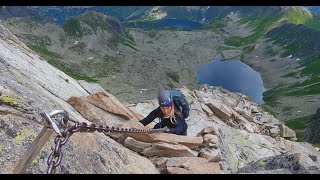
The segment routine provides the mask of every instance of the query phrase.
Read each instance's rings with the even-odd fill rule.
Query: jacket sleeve
[[[177,126],[174,128],[169,128],[169,132],[171,133],[180,135],[184,133],[183,132],[185,131],[185,123],[186,123],[183,117],[182,118],[182,113],[177,119]]]
[[[159,116],[160,111],[160,107],[158,107],[158,108],[149,113],[149,115],[143,119],[139,121],[141,123],[145,126],[152,122],[153,120]]]

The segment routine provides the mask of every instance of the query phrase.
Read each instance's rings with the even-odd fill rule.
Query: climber
[[[142,123],[145,126],[152,122],[155,118],[159,118],[160,122],[156,124],[153,128],[154,129],[165,128],[164,132],[169,133],[171,133],[179,135],[187,135],[187,130],[188,126],[185,120],[185,118],[187,118],[189,114],[189,105],[185,99],[184,101],[185,98],[182,93],[178,96],[174,95],[173,93],[168,90],[161,90],[158,94],[159,107],[151,112],[148,116],[138,122]]]

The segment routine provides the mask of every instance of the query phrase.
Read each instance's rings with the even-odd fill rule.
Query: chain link
[[[89,125],[87,123],[83,122],[81,123],[74,121],[74,125],[67,124],[67,125],[62,132],[62,136],[58,134],[55,138],[54,141],[55,145],[52,149],[52,151],[48,158],[47,162],[48,166],[47,174],[51,174],[55,173],[56,167],[58,167],[60,164],[63,156],[61,151],[62,147],[69,139],[73,133],[82,132],[88,132],[92,133],[96,131],[104,133],[106,135],[108,135],[109,131],[111,133],[151,133],[164,132],[168,129],[164,128],[156,129],[145,129],[127,128],[111,127],[93,124],[93,123]]]

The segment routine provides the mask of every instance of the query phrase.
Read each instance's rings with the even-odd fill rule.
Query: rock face
[[[71,96],[84,96],[88,94],[79,84],[64,73],[53,67],[49,64],[42,60],[6,29],[0,24],[0,46],[1,50],[0,59],[1,75],[0,79],[4,90],[3,94],[18,100],[27,107],[30,106],[36,102],[37,109],[32,108],[39,112],[48,111],[54,107],[59,108],[66,109],[72,118],[78,119],[81,121],[86,121],[74,110],[69,110],[71,106],[66,101]],[[70,79],[70,81],[66,83],[65,79]],[[19,91],[19,94],[15,93]]]
[[[221,174],[220,165],[217,163],[208,162],[206,159],[197,157],[193,157],[189,158],[184,157],[182,158],[171,158],[171,159],[167,161],[167,170],[169,174]]]
[[[12,173],[16,165],[41,130],[43,126],[38,123],[41,122],[40,112],[49,112],[55,109],[63,109],[69,113],[70,118],[82,122],[91,123],[74,109],[71,105],[66,102],[70,97],[89,96],[88,92],[80,86],[78,82],[57,69],[53,67],[36,55],[13,35],[0,24],[0,80],[2,95],[8,97],[13,103],[0,103],[0,173]],[[74,174],[79,173],[109,173],[113,174],[118,173],[159,173],[151,161],[133,152],[107,136],[99,133],[75,133],[62,148],[63,157],[60,165],[57,169],[57,173],[70,173]],[[27,170],[27,173],[45,173],[47,169],[47,159],[52,150],[54,137],[53,135],[43,148]]]
[[[272,156],[271,157],[260,159],[259,161],[255,162],[252,163],[245,167],[240,169],[237,173],[249,173],[266,172],[271,171],[270,174],[274,174],[284,170],[286,174],[318,174],[320,173],[319,164],[318,166],[319,162],[317,163],[318,159],[316,157],[318,156],[306,156],[302,154],[298,153],[295,154],[286,155],[282,155]]]
[[[248,173],[252,173],[249,171],[239,171],[239,169],[244,168],[252,162],[257,162],[264,158],[279,156],[285,153],[288,155],[299,153],[309,156],[319,158],[319,153],[316,148],[307,143],[301,143],[292,141],[295,136],[289,128],[280,133],[281,122],[271,115],[263,111],[258,105],[250,101],[243,95],[236,93],[232,93],[218,87],[211,87],[204,85],[201,90],[190,91],[186,88],[181,89],[185,95],[191,106],[190,117],[186,120],[188,124],[188,136],[195,137],[202,137],[204,142],[196,149],[198,156],[210,162],[218,163],[222,173],[235,173],[239,172]],[[161,172],[176,173],[184,173],[191,172],[181,168],[171,168],[168,164],[169,161],[159,158],[153,160]],[[156,102],[143,103],[139,103],[135,106],[130,106],[130,109],[138,112],[142,112],[146,115],[158,106]],[[290,169],[286,168],[280,169],[267,169],[251,170],[255,173],[291,173]],[[207,105],[214,114],[209,114],[203,104]],[[311,166],[319,167],[319,164],[315,163]],[[291,140],[283,139],[287,138]]]

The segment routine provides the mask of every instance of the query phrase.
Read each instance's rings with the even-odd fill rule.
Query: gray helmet
[[[159,105],[162,107],[171,107],[172,105],[172,97],[170,91],[166,90],[162,90],[158,93],[158,97]]]

